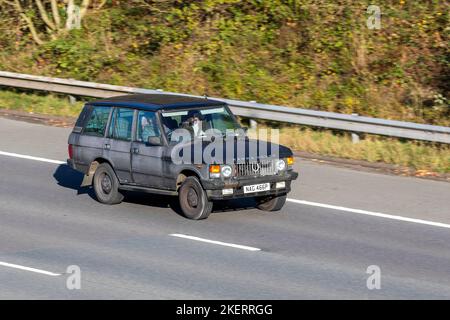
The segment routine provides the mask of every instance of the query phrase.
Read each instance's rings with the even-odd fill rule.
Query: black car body
[[[158,194],[179,195],[181,209],[188,218],[202,219],[208,216],[212,208],[212,201],[253,196],[257,200],[259,209],[274,211],[281,209],[290,190],[291,181],[296,179],[298,174],[292,170],[293,155],[290,149],[278,144],[265,143],[248,138],[225,103],[215,100],[163,94],[137,94],[110,98],[87,103],[81,113],[69,138],[69,165],[74,169],[84,173],[83,186],[93,185],[99,202],[111,204],[120,202],[123,198],[119,190],[133,190]],[[179,137],[174,138],[183,127],[191,135],[191,140],[183,140]],[[219,135],[213,136],[207,133],[213,130]],[[204,156],[209,147],[208,162]],[[200,134],[200,138],[196,137],[192,138],[196,134]]]

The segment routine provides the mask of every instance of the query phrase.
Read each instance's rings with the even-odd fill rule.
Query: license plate
[[[249,193],[260,192],[270,190],[270,183],[262,183],[264,184],[259,184],[244,186],[244,193]]]

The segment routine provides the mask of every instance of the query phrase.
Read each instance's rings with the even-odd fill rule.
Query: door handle
[[[139,148],[133,148],[132,151],[134,154],[139,154]]]
[[[109,145],[108,143],[104,145],[104,149],[109,150],[110,150],[111,147],[110,144]]]

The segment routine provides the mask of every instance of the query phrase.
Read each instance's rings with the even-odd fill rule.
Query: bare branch
[[[56,30],[56,26],[55,25],[49,18],[45,9],[45,8],[42,3],[41,0],[35,0],[35,2],[38,8],[38,10],[42,19],[48,27],[52,30]]]
[[[90,4],[90,0],[83,0],[81,5],[80,12],[80,19],[82,19],[86,13],[87,10]]]
[[[102,0],[102,1],[96,8],[96,10],[99,10],[106,4],[107,0]]]
[[[30,17],[26,16],[24,12],[23,8],[20,3],[19,0],[14,0],[14,2],[13,3],[4,1],[6,3],[14,5],[15,8],[21,18],[26,22],[29,29],[31,33],[33,40],[39,45],[43,44],[43,42],[40,38],[37,32],[33,22]]]
[[[59,29],[61,24],[61,21],[59,13],[57,4],[57,0],[51,0],[51,5],[53,18],[56,26],[58,30]]]
[[[3,3],[4,3],[8,4],[12,6],[16,6],[17,5],[13,2],[8,1],[6,0],[2,0],[1,2],[0,0],[0,4]]]
[[[23,13],[23,9],[19,1],[18,0],[14,0],[14,4],[17,10],[21,13]]]
[[[40,38],[35,28],[34,24],[30,18],[23,13],[20,13],[20,16],[25,20],[30,31],[33,39],[38,45],[42,45],[43,43],[43,42]]]

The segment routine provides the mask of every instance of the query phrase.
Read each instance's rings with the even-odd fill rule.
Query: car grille
[[[238,163],[235,165],[236,171],[236,177],[251,176],[262,176],[273,175],[276,173],[275,166],[275,160],[259,160],[257,161],[248,162],[242,163]]]

